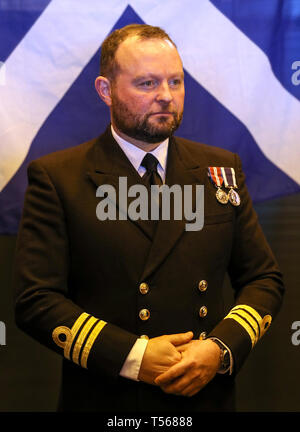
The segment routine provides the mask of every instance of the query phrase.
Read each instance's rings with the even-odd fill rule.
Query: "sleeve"
[[[63,206],[47,171],[39,161],[33,161],[28,168],[28,186],[25,197],[24,207],[17,240],[14,269],[15,309],[15,319],[18,327],[42,344],[55,351],[79,366],[99,373],[117,377],[127,356],[138,337],[129,332],[90,314],[89,311],[84,310],[73,301],[68,287],[69,259],[69,243]]]
[[[236,161],[235,170],[239,194],[241,201],[240,205],[236,207],[236,213],[234,239],[228,271],[234,293],[234,305],[226,316],[211,332],[208,336],[218,338],[228,346],[233,356],[234,364],[234,374],[238,372],[248,355],[270,326],[272,321],[280,309],[284,292],[284,288],[282,276],[272,252],[267,242],[260,226],[245,184],[245,177],[242,171],[240,158],[235,154]]]

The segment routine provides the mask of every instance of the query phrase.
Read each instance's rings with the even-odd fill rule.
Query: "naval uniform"
[[[239,157],[225,150],[174,137],[169,140],[166,179],[166,185],[204,185],[204,227],[197,231],[186,231],[186,220],[166,220],[154,221],[126,219],[118,194],[120,177],[126,177],[128,188],[144,182],[111,134],[110,127],[99,138],[69,149],[50,154],[30,163],[28,170],[28,185],[17,243],[15,264],[16,320],[19,327],[38,341],[64,357],[59,405],[59,410],[70,411],[138,412],[151,411],[181,412],[234,410],[234,378],[252,349],[268,328],[280,307],[284,290],[281,273],[263,234],[246,188]],[[160,388],[120,376],[120,372],[132,348],[140,337],[150,338],[165,334],[180,333],[193,330],[195,338],[215,337],[226,345],[232,354],[234,367],[233,374],[217,375],[204,389],[191,398],[166,394]],[[208,174],[208,167],[230,167],[234,169],[241,205],[223,204],[216,199],[216,188]],[[100,185],[110,185],[114,187],[117,207],[124,216],[100,221],[96,216],[96,209],[101,199],[95,194]],[[236,300],[230,310],[225,310],[222,289],[226,272],[228,272]]]

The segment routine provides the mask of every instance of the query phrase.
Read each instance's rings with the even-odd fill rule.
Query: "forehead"
[[[182,62],[177,50],[173,44],[168,39],[140,39],[136,36],[131,36],[121,43],[116,53],[116,60],[121,68],[121,72],[133,75],[137,75],[141,73],[168,73],[172,74],[177,73],[183,73]]]

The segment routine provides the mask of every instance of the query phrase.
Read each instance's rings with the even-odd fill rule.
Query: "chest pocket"
[[[216,197],[216,188],[212,185],[211,181],[207,179],[205,186],[204,205],[204,225],[221,224],[223,223],[234,222],[236,213],[236,208],[229,202],[225,204],[221,204]]]
[[[217,212],[219,213],[205,215],[204,220],[204,225],[219,224],[230,222],[234,221],[234,212],[232,211],[228,211],[226,212]]]

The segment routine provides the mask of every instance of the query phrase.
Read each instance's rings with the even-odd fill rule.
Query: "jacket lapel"
[[[152,241],[156,228],[156,223],[151,221],[138,219],[134,220],[128,217],[127,211],[129,204],[137,198],[133,197],[131,198],[126,195],[131,186],[139,184],[143,185],[143,181],[137,172],[111,134],[110,127],[108,127],[104,134],[97,140],[94,146],[92,156],[92,164],[93,168],[86,173],[89,179],[94,183],[97,188],[101,185],[111,185],[114,189],[116,193],[116,201],[112,203],[116,208],[117,213],[116,216],[118,221],[120,213],[133,223]],[[120,191],[120,178],[123,177],[121,186],[125,189]]]
[[[207,179],[207,173],[206,160],[204,156],[199,167],[199,162],[193,160],[193,155],[182,145],[175,138],[171,138],[169,145],[166,179],[166,184],[169,186],[176,184],[181,186],[182,192],[185,185],[204,185]],[[172,218],[169,220],[160,220],[152,243],[144,270],[141,276],[141,280],[146,280],[162,263],[183,234],[189,221],[185,220],[183,215],[182,220],[175,220]],[[193,203],[193,212],[195,209],[195,203]]]

